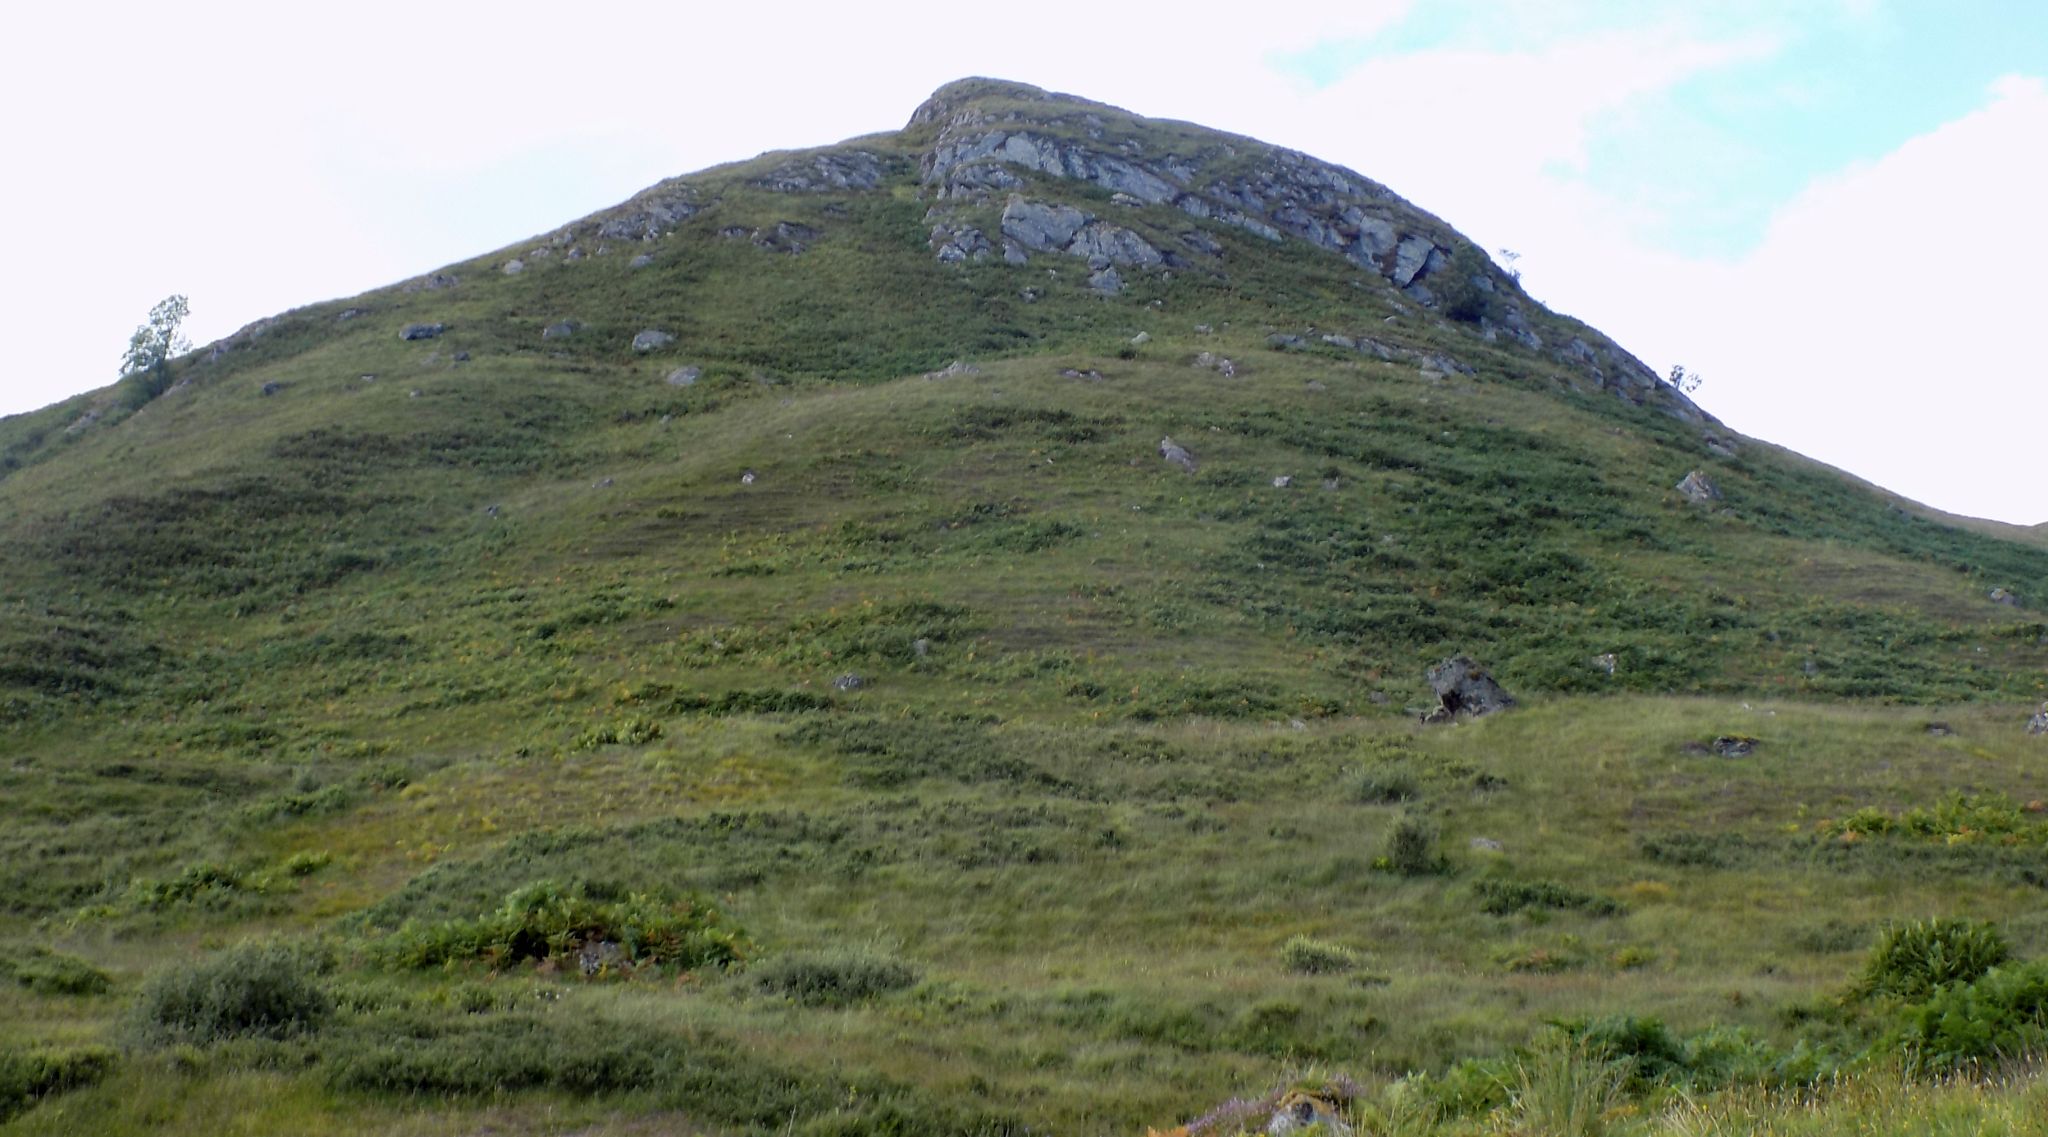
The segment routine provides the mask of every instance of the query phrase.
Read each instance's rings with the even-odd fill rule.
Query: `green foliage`
[[[112,1049],[101,1046],[18,1050],[0,1048],[0,1124],[51,1096],[91,1086],[105,1078],[118,1065],[118,1056]]]
[[[1925,1074],[1976,1073],[1996,1064],[2021,1062],[2040,1054],[2048,1042],[2048,961],[2039,960],[1980,972],[1971,979],[1926,988],[1923,1000],[1903,1008],[1893,1040],[1910,1069]]]
[[[2048,820],[2036,806],[2029,809],[2003,794],[1966,795],[1955,791],[1931,807],[1915,807],[1895,815],[1873,807],[1864,807],[1840,819],[1820,822],[1815,829],[1823,837],[1852,842],[1865,837],[1900,836],[1950,845],[1984,843],[2012,846],[2039,846],[2048,843]]]
[[[315,976],[319,963],[305,951],[283,943],[252,941],[191,963],[174,964],[151,976],[138,997],[134,1019],[135,1035],[143,1042],[155,1045],[188,1044],[209,1045],[239,1038],[285,1038],[317,1030],[332,1013],[332,1000]]]
[[[33,992],[58,995],[95,995],[107,991],[111,981],[107,974],[84,960],[43,946],[0,945],[0,979],[8,979]]]
[[[1895,999],[1909,1003],[1919,1003],[1944,986],[1970,983],[2009,959],[2010,951],[2002,932],[1987,922],[1953,918],[1933,918],[1896,925],[1885,930],[1869,955],[1858,989],[1864,996]]]
[[[418,969],[474,961],[497,969],[528,961],[553,960],[582,965],[586,973],[617,969],[600,945],[615,945],[619,960],[632,967],[671,967],[683,970],[726,966],[743,959],[747,942],[740,931],[726,927],[720,913],[706,902],[636,892],[615,900],[595,898],[584,884],[544,880],[512,891],[497,910],[479,918],[425,925],[410,923],[374,945],[374,955],[390,966]],[[589,963],[579,957],[591,951]]]
[[[775,956],[750,966],[747,974],[758,990],[806,1005],[840,1006],[872,1000],[888,993],[912,987],[917,981],[917,972],[909,965],[865,951],[843,950],[829,953],[796,953]]]
[[[1414,814],[1405,814],[1395,819],[1386,836],[1381,861],[1388,871],[1407,876],[1433,875],[1445,871],[1448,863],[1438,850],[1439,830],[1436,824],[1426,817]]]
[[[1298,934],[1286,941],[1281,947],[1281,959],[1287,969],[1295,973],[1313,975],[1345,973],[1356,969],[1362,962],[1360,954],[1351,947]]]
[[[592,727],[580,733],[573,744],[576,749],[587,750],[609,745],[643,745],[662,737],[665,730],[659,721],[633,716],[621,721]]]
[[[1579,890],[1551,881],[1532,881],[1481,880],[1474,883],[1474,891],[1480,897],[1482,910],[1494,915],[1508,915],[1530,908],[1583,912],[1594,916],[1611,916],[1623,913],[1626,907],[1611,898]]]
[[[1622,1101],[1626,1069],[1622,1063],[1604,1055],[1593,1045],[1565,1036],[1546,1040],[1515,1065],[1509,1108],[1524,1131],[1544,1134],[1548,1137],[1601,1137],[1613,1128],[1611,1110]]]

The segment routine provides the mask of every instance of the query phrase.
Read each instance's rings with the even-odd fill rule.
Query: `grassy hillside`
[[[1871,1099],[1931,1117],[2039,1116],[2039,1090],[1926,1085],[1885,1065],[1933,1053],[1898,1033],[1918,1002],[1853,994],[1870,948],[1898,921],[1946,914],[1995,921],[2015,961],[2048,954],[2042,741],[2022,731],[2048,665],[2048,549],[1933,521],[1833,472],[1690,414],[1673,393],[1621,399],[1568,362],[1430,306],[1340,255],[1024,169],[1020,194],[1080,206],[1168,248],[1194,230],[1222,252],[1137,272],[1105,296],[1080,258],[935,260],[925,125],[819,153],[870,155],[878,184],[788,193],[763,184],[819,155],[776,155],[680,180],[586,222],[380,292],[289,312],[178,362],[179,387],[152,400],[116,387],[0,426],[0,1131],[373,1132],[1143,1132],[1285,1083],[1355,1085],[1351,1117],[1481,1129],[1542,1098],[1515,1079],[1615,1075],[1617,1123],[1712,1133],[1767,1113],[1790,1132],[1846,1132]],[[1483,659],[1523,703],[1504,716],[1424,729],[1426,666],[1459,652]],[[1198,128],[1119,120],[1097,127],[1182,153],[1223,144]],[[1002,195],[949,201],[946,217],[1000,234]],[[674,219],[648,240],[603,235],[653,202]],[[1653,1018],[1686,1051],[1654,1072],[1639,1059]],[[1722,497],[1695,504],[1674,487],[1698,469]],[[1528,308],[1547,344],[1577,325]],[[988,115],[1039,113],[1000,87]],[[1193,471],[1160,459],[1167,436],[1193,454]]]

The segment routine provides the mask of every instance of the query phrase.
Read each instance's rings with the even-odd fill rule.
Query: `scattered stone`
[[[640,253],[631,258],[628,263],[629,268],[636,269],[648,267],[654,263],[654,257],[647,253]]]
[[[1991,601],[1995,603],[2010,606],[2018,606],[2019,598],[2013,593],[2002,587],[1995,587],[1989,591],[1988,596]]]
[[[1338,1106],[1324,1098],[1296,1090],[1283,1096],[1263,1131],[1267,1137],[1291,1137],[1311,1130],[1326,1137],[1351,1137],[1354,1129],[1342,1117]]]
[[[1319,380],[1309,380],[1305,385],[1306,390],[1312,392],[1324,392],[1328,389],[1326,384]]]
[[[580,247],[571,247],[566,255],[566,260],[573,262],[582,260],[586,255]]]
[[[1213,370],[1225,377],[1235,377],[1237,373],[1237,366],[1232,360],[1209,351],[1203,351],[1194,358],[1193,365],[1199,368]]]
[[[632,341],[632,349],[636,352],[644,353],[664,347],[674,342],[675,337],[664,331],[649,329],[637,333]]]
[[[471,357],[470,353],[466,350],[455,351],[451,357],[454,362],[463,363],[470,361]]]
[[[614,485],[614,478],[610,476],[606,476],[594,483],[592,488],[599,489],[608,488]]]
[[[912,648],[914,655],[918,658],[925,658],[929,655],[932,645],[930,639],[920,638],[913,641]]]
[[[1709,743],[1709,748],[1715,755],[1725,758],[1747,757],[1753,753],[1759,743],[1755,738],[1737,735],[1718,736]]]
[[[460,279],[454,275],[442,273],[434,273],[406,282],[400,286],[400,292],[409,294],[424,291],[437,291],[452,288],[460,283]]]
[[[1141,208],[1145,203],[1138,198],[1124,192],[1118,191],[1111,195],[1112,204],[1128,208]]]
[[[1058,251],[1066,248],[1089,219],[1088,215],[1073,207],[1028,201],[1020,197],[1011,197],[1001,216],[1001,233],[1025,248],[1036,251]]]
[[[366,310],[361,308],[352,307],[342,311],[337,316],[337,322],[345,322],[366,314]]]
[[[879,185],[885,173],[882,161],[874,154],[862,150],[794,157],[750,184],[779,193],[807,193],[874,189]]]
[[[275,381],[268,381],[263,383],[259,389],[259,394],[266,397],[275,395],[283,390],[284,386],[281,382]]]
[[[956,359],[945,367],[936,371],[925,373],[923,377],[927,380],[940,380],[959,376],[980,374],[981,369],[975,365]]]
[[[1347,350],[1357,351],[1359,347],[1358,341],[1353,337],[1341,334],[1325,334],[1321,338],[1324,343]]]
[[[440,323],[413,323],[405,326],[401,329],[400,336],[403,341],[416,341],[437,338],[445,332],[445,325]]]
[[[2028,734],[2032,736],[2048,735],[2048,702],[2044,702],[2039,711],[2029,718],[2026,728]]]
[[[1266,341],[1269,347],[1275,350],[1288,351],[1300,350],[1307,346],[1307,342],[1302,336],[1286,333],[1275,333],[1268,336]]]
[[[416,399],[420,397],[422,393],[420,389],[415,388],[408,391],[408,398]]]
[[[669,373],[665,380],[668,385],[679,387],[686,387],[693,386],[701,377],[701,369],[693,365],[678,368]]]
[[[1702,470],[1692,470],[1674,488],[1689,500],[1695,503],[1705,503],[1720,500],[1723,495]]]
[[[364,373],[359,375],[359,382],[370,383],[377,381],[377,375],[373,373]]]
[[[545,327],[542,334],[544,340],[562,339],[567,338],[575,333],[580,326],[576,321],[563,320],[549,325]]]
[[[1336,491],[1341,489],[1341,479],[1337,477],[1329,477],[1322,480],[1321,486],[1326,491]]]
[[[753,469],[748,469],[743,471],[740,477],[741,484],[746,485],[751,485],[755,483],[757,479],[757,474]]]
[[[1618,661],[1615,653],[1609,652],[1592,657],[1590,662],[1593,667],[1602,671],[1607,675],[1611,676],[1615,674]]]
[[[1193,329],[1196,334],[1205,335],[1213,334],[1213,329],[1211,325],[1205,324],[1197,324]]]
[[[1821,668],[1816,660],[1810,658],[1802,661],[1801,668],[1803,674],[1810,678],[1815,677],[1820,673]]]
[[[1947,737],[1954,734],[1952,727],[1946,722],[1933,721],[1926,724],[1925,729],[1928,735],[1934,737]]]
[[[1189,451],[1172,440],[1170,437],[1163,437],[1158,449],[1162,459],[1179,467],[1187,473],[1193,473],[1196,469],[1196,462]]]
[[[1487,853],[1504,853],[1504,844],[1496,839],[1484,837],[1474,837],[1468,842],[1468,846],[1472,851]]]
[[[1015,241],[1005,238],[1002,257],[1006,263],[1014,265],[1028,264],[1029,257],[1023,247]]]
[[[1272,478],[1271,484],[1274,488],[1281,489],[1290,488],[1293,482],[1292,475],[1279,475]]]
[[[495,518],[499,516],[501,511],[500,505],[493,504],[485,507],[482,512],[487,516]]]
[[[865,677],[854,673],[848,673],[836,677],[833,681],[833,686],[836,690],[844,692],[858,690],[866,686],[868,681]]]
[[[101,418],[103,412],[96,408],[87,410],[65,428],[66,435],[75,434],[91,426]]]
[[[504,264],[501,269],[502,273],[506,275],[517,275],[523,272],[526,266],[523,260],[518,258],[513,258]]]
[[[1512,707],[1516,702],[1480,664],[1468,657],[1458,656],[1446,660],[1428,669],[1425,676],[1440,704],[1423,718],[1426,723],[1449,722],[1460,716],[1478,717]]]
[[[1106,294],[1114,294],[1122,292],[1125,286],[1121,276],[1114,267],[1105,267],[1092,273],[1088,280],[1089,287],[1098,292]]]
[[[609,971],[615,971],[628,962],[620,944],[607,940],[586,941],[578,951],[578,963],[581,974],[586,977],[593,977]]]
[[[1093,370],[1083,370],[1068,368],[1061,371],[1060,375],[1065,378],[1077,379],[1092,382],[1103,382],[1103,377],[1099,371]]]
[[[1142,331],[1131,337],[1128,342],[1133,346],[1141,346],[1151,341],[1150,334]]]

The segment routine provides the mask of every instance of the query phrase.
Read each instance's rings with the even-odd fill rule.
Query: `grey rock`
[[[628,263],[629,268],[637,269],[651,266],[654,262],[654,258],[651,254],[641,253],[631,258]]]
[[[1001,225],[1002,234],[1027,249],[1038,251],[1064,250],[1090,218],[1081,211],[1067,206],[1028,201],[1020,197],[1012,197],[1003,211]]]
[[[1029,257],[1022,246],[1014,240],[1005,238],[1002,257],[1007,264],[1020,265],[1028,263]]]
[[[1179,234],[1181,242],[1193,250],[1206,256],[1221,258],[1224,254],[1224,246],[1206,234],[1198,230],[1190,230]]]
[[[1341,489],[1342,483],[1340,478],[1334,477],[1329,477],[1322,480],[1321,486],[1326,491],[1337,491]]]
[[[788,221],[778,221],[774,225],[751,231],[749,237],[755,246],[771,251],[783,252],[793,255],[803,253],[819,235],[818,231],[810,226]]]
[[[959,376],[980,374],[981,369],[975,365],[956,359],[945,367],[936,371],[925,373],[923,377],[927,380],[940,380]]]
[[[341,311],[337,316],[337,322],[345,322],[359,317],[366,314],[366,310],[361,308],[353,307]]]
[[[1348,350],[1356,351],[1359,347],[1358,341],[1351,336],[1333,333],[1324,335],[1320,338],[1326,344]]]
[[[635,352],[643,353],[657,350],[674,342],[675,337],[667,332],[648,328],[636,334],[631,345]]]
[[[502,265],[501,272],[505,275],[517,275],[523,272],[527,266],[521,258],[513,258]]]
[[[1618,662],[1617,656],[1613,653],[1605,653],[1592,657],[1590,662],[1592,666],[1610,676],[1615,675]]]
[[[574,321],[557,321],[545,327],[542,334],[544,340],[563,339],[572,336],[580,326]]]
[[[877,155],[863,151],[847,151],[803,156],[785,162],[751,183],[760,188],[783,193],[812,193],[839,190],[868,190],[878,187],[887,172]]]
[[[1757,739],[1748,736],[1732,735],[1717,736],[1708,745],[1708,749],[1716,755],[1725,758],[1746,757],[1752,754],[1759,744]]]
[[[684,387],[693,386],[701,377],[701,369],[693,365],[678,368],[668,374],[665,381],[671,386]]]
[[[913,641],[912,648],[914,655],[920,659],[928,657],[933,643],[927,638],[920,638]]]
[[[1326,1137],[1351,1137],[1354,1129],[1339,1114],[1335,1105],[1318,1097],[1295,1093],[1284,1098],[1268,1120],[1263,1131],[1266,1137],[1291,1137],[1311,1130]]]
[[[1410,236],[1400,242],[1395,253],[1395,262],[1391,278],[1397,286],[1406,288],[1422,274],[1431,254],[1436,251],[1432,243],[1424,237]]]
[[[668,182],[647,191],[624,204],[613,215],[598,223],[597,234],[600,238],[623,241],[642,241],[651,240],[673,230],[674,226],[696,214],[702,208],[692,200],[694,189],[676,182]]]
[[[753,485],[757,481],[758,475],[753,469],[748,469],[743,471],[740,477],[740,481],[742,485]]]
[[[1216,371],[1225,377],[1235,377],[1238,372],[1237,365],[1231,360],[1211,351],[1204,351],[1197,354],[1193,362],[1195,367]]]
[[[1504,853],[1504,844],[1498,840],[1481,836],[1471,838],[1467,845],[1472,851],[1487,853]]]
[[[1105,267],[1091,274],[1088,280],[1089,287],[1099,293],[1114,294],[1122,292],[1125,286],[1120,275],[1114,267]]]
[[[467,350],[457,350],[451,357],[452,361],[458,363],[465,363],[470,361],[471,355]]]
[[[445,332],[445,325],[440,323],[413,323],[404,326],[400,332],[400,338],[405,341],[417,341],[437,338]]]
[[[1946,722],[1933,721],[1925,724],[1925,730],[1928,735],[1934,737],[1948,737],[1954,734],[1953,728]]]
[[[1989,591],[1988,598],[1995,603],[2008,606],[2018,606],[2019,598],[2013,593],[2002,587],[1995,587]]]
[[[284,384],[277,381],[267,381],[262,384],[259,389],[260,396],[272,396],[277,394],[284,390]]]
[[[2048,735],[2048,702],[2044,702],[2039,710],[2028,719],[2026,726],[2026,733],[2031,736],[2039,736]]]
[[[1190,452],[1169,437],[1162,438],[1158,448],[1163,460],[1179,467],[1187,473],[1194,473],[1198,465]]]
[[[456,287],[460,282],[459,278],[451,274],[433,273],[406,282],[400,286],[400,292],[409,294],[425,291],[437,291]]]
[[[1690,501],[1703,504],[1721,499],[1722,494],[1703,471],[1693,469],[1674,488]]]
[[[495,518],[499,516],[501,512],[501,507],[496,504],[485,506],[483,513],[487,516]]]
[[[867,686],[869,681],[863,676],[853,673],[847,673],[837,677],[832,681],[834,689],[843,692],[858,690]]]
[[[1293,479],[1291,475],[1279,475],[1272,478],[1271,483],[1273,488],[1280,489],[1290,488],[1293,483]]]
[[[1151,338],[1149,333],[1141,331],[1130,338],[1128,342],[1132,345],[1136,346],[1140,346],[1150,342]]]
[[[1305,385],[1305,390],[1316,393],[1324,392],[1328,390],[1327,385],[1319,380],[1308,380]]]
[[[579,261],[585,258],[586,253],[579,247],[571,247],[567,253],[565,259],[572,262]]]
[[[1156,267],[1164,262],[1164,255],[1133,230],[1099,221],[1091,221],[1080,228],[1065,249],[1070,254],[1090,258],[1092,268],[1098,269],[1112,265],[1131,267]],[[1099,257],[1105,264],[1094,263]]]
[[[1104,379],[1100,372],[1092,369],[1086,370],[1067,368],[1060,372],[1061,377],[1082,380],[1092,382],[1100,382]]]
[[[1435,722],[1449,721],[1458,716],[1479,717],[1512,707],[1516,702],[1491,676],[1484,667],[1469,657],[1456,656],[1427,669],[1426,678],[1440,705],[1426,717],[1426,721]]]
[[[76,419],[66,426],[65,431],[66,435],[75,434],[88,428],[98,421],[102,416],[102,410],[95,408],[84,412]]]
[[[614,485],[614,477],[606,476],[594,483],[592,488],[600,489],[604,488],[608,488]]]
[[[1275,333],[1268,336],[1266,341],[1268,346],[1276,350],[1289,351],[1301,350],[1307,346],[1307,342],[1302,336],[1288,333]]]

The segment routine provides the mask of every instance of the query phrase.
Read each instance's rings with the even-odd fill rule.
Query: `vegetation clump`
[[[1973,982],[2010,958],[2010,949],[2002,933],[1990,923],[1956,918],[1936,918],[1897,925],[1885,930],[1869,956],[1858,989],[1862,995],[1913,1003],[1922,1002],[1942,987]]]
[[[1281,959],[1289,971],[1309,975],[1338,974],[1355,970],[1361,963],[1360,953],[1351,947],[1298,934],[1282,944]]]
[[[917,971],[903,962],[863,951],[843,951],[839,952],[777,956],[750,967],[749,974],[757,990],[812,1006],[839,1006],[868,1001],[891,992],[907,989],[918,981]]]
[[[425,925],[411,922],[377,944],[375,956],[391,965],[410,969],[478,961],[496,969],[528,961],[575,962],[588,973],[632,967],[670,967],[686,970],[732,965],[745,957],[746,940],[738,930],[727,927],[720,913],[704,901],[650,894],[631,894],[619,900],[598,899],[584,885],[546,880],[512,891],[497,910],[478,918]]]
[[[204,1045],[246,1037],[279,1039],[315,1031],[333,1011],[331,998],[315,978],[318,963],[304,951],[286,944],[253,941],[192,963],[173,965],[149,979],[138,998],[135,1021],[137,1036],[144,1042],[161,1045],[186,1043]]]
[[[111,982],[107,974],[84,960],[40,945],[24,948],[0,947],[0,979],[9,979],[23,988],[41,994],[72,995],[93,995],[106,992]]]

